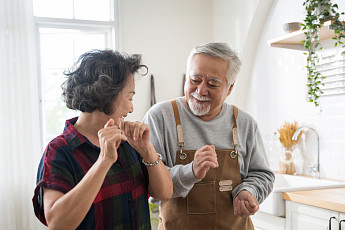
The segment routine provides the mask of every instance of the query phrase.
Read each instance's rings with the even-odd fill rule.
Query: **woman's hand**
[[[126,141],[127,139],[122,130],[116,125],[115,124],[113,119],[110,119],[106,124],[103,129],[99,130],[98,132],[99,144],[101,149],[100,158],[105,161],[109,160],[113,163],[115,163],[118,157],[117,150],[122,141]]]
[[[128,121],[124,122],[122,118],[119,121],[119,126],[126,136],[129,143],[134,149],[141,154],[145,160],[148,156],[150,149],[150,127],[147,125],[143,123],[138,121],[136,122],[130,122]]]

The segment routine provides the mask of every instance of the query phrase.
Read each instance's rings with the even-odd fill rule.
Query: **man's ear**
[[[228,97],[232,91],[233,87],[235,83],[235,81],[230,87],[228,92],[227,95]]]

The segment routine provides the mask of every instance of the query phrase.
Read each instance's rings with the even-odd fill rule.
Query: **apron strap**
[[[233,132],[233,144],[235,147],[236,150],[236,147],[239,147],[238,137],[237,122],[238,108],[235,106],[233,106],[234,110],[234,117]]]
[[[176,100],[172,100],[171,102],[172,104],[176,125],[178,140],[178,145],[181,149],[181,153],[185,144],[183,136],[182,126],[181,124],[179,112]],[[237,128],[237,124],[238,108],[235,106],[233,106],[234,110],[234,115],[233,134],[233,145],[236,147],[234,148],[239,147],[238,136]]]
[[[178,109],[176,100],[172,100],[171,102],[173,107],[174,114],[176,125],[177,132],[178,138],[178,145],[181,149],[181,153],[183,149],[183,147],[185,144],[183,136],[183,133],[180,118],[179,111]]]

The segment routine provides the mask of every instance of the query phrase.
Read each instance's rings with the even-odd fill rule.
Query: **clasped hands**
[[[193,167],[194,176],[199,180],[203,179],[206,175],[210,168],[216,168],[219,166],[215,149],[215,146],[211,145],[206,145],[196,151],[194,156]],[[234,215],[243,217],[255,214],[259,209],[259,204],[257,200],[249,191],[243,190],[238,195],[233,202],[234,211]]]
[[[99,144],[101,149],[100,157],[106,160],[111,160],[113,164],[118,158],[117,150],[120,145],[123,141],[128,141],[131,146],[145,159],[148,159],[149,149],[151,144],[150,141],[150,130],[149,126],[143,123],[139,122],[130,122],[128,121],[124,122],[123,118],[119,118],[116,124],[112,118],[107,122],[104,127],[98,131]]]

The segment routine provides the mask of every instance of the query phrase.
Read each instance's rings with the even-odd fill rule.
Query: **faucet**
[[[316,164],[313,166],[308,166],[309,169],[316,174],[316,178],[319,179],[320,179],[320,151],[319,136],[315,129],[309,126],[303,126],[299,128],[298,128],[295,132],[292,138],[292,140],[297,140],[297,138],[302,130],[304,130],[308,129],[312,131],[316,134],[317,138],[317,164]]]

